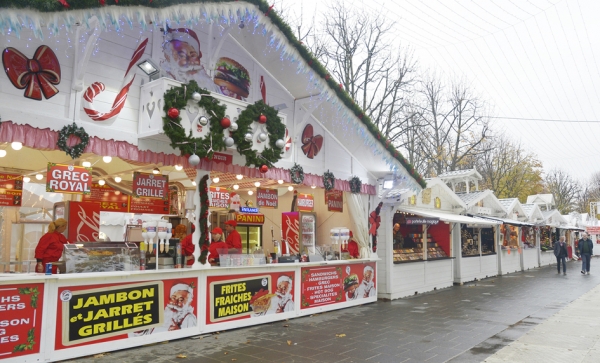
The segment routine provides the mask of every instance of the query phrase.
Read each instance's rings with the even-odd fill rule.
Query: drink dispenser
[[[347,228],[343,227],[341,228],[340,229],[340,234],[341,246],[341,250],[346,250],[347,252],[348,246],[349,236],[350,230]]]
[[[157,232],[157,221],[149,221],[151,222],[147,222],[147,233],[149,246],[148,250],[151,254],[153,250],[153,241],[156,236]]]
[[[167,236],[167,222],[159,221],[158,224],[157,234],[158,236],[160,249],[160,253],[164,253],[164,248],[165,240]]]

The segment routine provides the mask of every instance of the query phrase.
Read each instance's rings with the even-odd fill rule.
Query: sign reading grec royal
[[[409,225],[417,225],[415,224],[424,225],[436,225],[441,221],[437,218],[408,217],[407,219],[406,217],[406,224]]]

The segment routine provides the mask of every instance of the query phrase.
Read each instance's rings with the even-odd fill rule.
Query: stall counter
[[[365,260],[349,260],[309,263],[287,263],[253,266],[145,271],[66,274],[59,275],[27,274],[0,274],[0,301],[10,301],[12,305],[1,303],[0,309],[18,309],[7,323],[6,331],[7,343],[0,345],[0,356],[4,362],[24,362],[57,361],[229,329],[261,324],[369,303],[377,301],[377,261]]]

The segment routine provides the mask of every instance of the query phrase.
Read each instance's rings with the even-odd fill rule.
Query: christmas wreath
[[[226,112],[226,106],[222,105],[215,97],[202,97],[197,101],[197,94],[210,96],[210,92],[205,89],[199,87],[195,81],[191,80],[189,84],[169,89],[164,95],[164,105],[163,130],[165,134],[171,140],[171,147],[178,149],[185,155],[195,154],[201,158],[212,156],[213,152],[226,150],[227,147],[223,130],[229,127],[230,121],[222,122],[225,118]],[[277,114],[277,110],[267,105],[261,100],[247,107],[240,115],[237,121],[238,128],[231,136],[237,145],[237,149],[240,154],[246,157],[246,166],[260,166],[265,164],[270,167],[281,159],[282,149],[276,146],[277,141],[283,138],[285,134],[285,128]],[[205,111],[209,126],[209,133],[203,138],[192,137],[191,131],[188,135],[181,123],[181,119],[178,111],[184,109],[190,100],[197,103],[199,107]],[[266,116],[266,131],[269,135],[269,145],[260,153],[252,149],[252,140],[246,140],[245,135],[250,129],[252,122],[257,121],[261,115]]]
[[[206,175],[201,178],[198,188],[200,196],[200,211],[199,222],[200,234],[199,245],[201,252],[200,256],[198,261],[202,264],[206,263],[208,252],[208,248],[210,243],[209,239],[208,226],[209,205],[210,203],[208,195],[208,175]]]
[[[295,184],[302,184],[304,180],[304,175],[303,168],[299,164],[295,163],[293,167],[290,169],[290,173],[291,181]]]
[[[360,179],[356,176],[354,176],[349,180],[350,190],[351,192],[356,194],[361,192],[362,183]]]
[[[89,136],[83,128],[84,127],[78,127],[76,123],[71,124],[63,127],[59,132],[57,144],[58,148],[63,151],[73,159],[79,158],[87,146],[89,142]],[[80,142],[72,147],[67,146],[67,141],[71,135],[73,135],[79,138]]]
[[[324,187],[327,191],[334,189],[335,185],[335,178],[333,173],[328,170],[324,173],[323,177],[323,181]]]

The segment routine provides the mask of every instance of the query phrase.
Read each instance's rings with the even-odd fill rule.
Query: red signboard
[[[586,232],[591,235],[600,235],[600,226],[586,226]]]
[[[131,197],[130,200],[129,212],[139,214],[169,214],[169,200],[164,200],[152,198],[139,198]]]
[[[100,211],[120,212],[129,213],[129,196],[126,194],[114,189],[107,184],[101,185],[93,182],[90,194],[83,196],[82,200],[85,202],[94,202],[100,204]]]
[[[294,293],[294,270],[290,271],[280,271],[276,273],[247,274],[219,276],[207,276],[207,283],[206,324],[212,324],[240,319],[257,318],[273,314],[293,312],[295,308],[293,299]]]
[[[68,211],[68,239],[72,242],[94,242],[99,240],[100,216],[100,207],[98,203],[92,202],[84,202],[70,201]]]
[[[297,193],[297,210],[300,211],[304,211],[309,212],[313,211],[314,207],[314,199],[312,194]]]
[[[233,193],[230,193],[226,188],[222,187],[216,187],[210,186],[209,190],[210,194],[210,207],[219,208],[224,208],[229,209],[230,199]]]
[[[226,165],[231,165],[233,160],[233,156],[229,154],[214,152],[212,157],[211,159],[207,158],[203,158],[203,160],[216,162],[223,163]]]
[[[21,175],[13,174],[6,174],[0,173],[0,206],[21,206],[22,196],[23,183]]]
[[[134,172],[132,190],[134,198],[150,198],[168,200],[169,193],[168,192],[168,176],[158,174]]]
[[[278,191],[275,189],[271,189],[257,188],[256,195],[257,207],[262,208],[278,208]]]
[[[338,190],[331,190],[329,191],[325,191],[325,198],[327,205],[328,211],[333,212],[343,212],[343,192]]]
[[[281,234],[282,232],[282,249],[281,254],[296,254],[300,252],[300,223],[299,212],[283,212],[282,215]]]
[[[243,225],[263,225],[265,220],[265,218],[264,214],[255,213],[247,214],[238,213],[237,215],[236,213],[236,220],[238,224]]]
[[[43,301],[44,297],[44,283],[29,283],[31,284],[0,285],[0,359],[8,359],[20,356],[39,353],[41,343]]]
[[[377,294],[376,287],[376,264],[373,262],[334,266],[318,267],[309,267],[301,269],[301,309],[305,309],[366,298],[376,298]]]
[[[58,301],[56,315],[56,328],[55,349],[57,350],[115,340],[132,339],[152,334],[173,334],[169,332],[197,327],[197,278],[179,278],[171,280],[146,281],[135,283],[69,286],[58,288]]]
[[[87,194],[91,192],[92,181],[91,170],[93,169],[79,166],[48,163],[46,191],[49,192]]]

